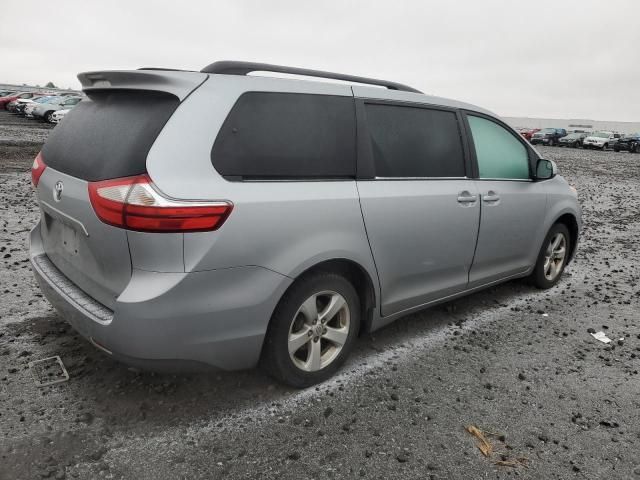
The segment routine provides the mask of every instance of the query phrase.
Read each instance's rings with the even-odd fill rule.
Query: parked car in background
[[[531,141],[532,136],[537,132],[541,130],[537,128],[536,128],[523,128],[518,132],[526,139],[530,141]]]
[[[18,102],[29,100],[27,99],[16,99],[6,104],[5,107],[6,110],[11,113],[15,113]]]
[[[562,128],[545,128],[537,132],[532,135],[531,142],[533,144],[541,144],[551,146],[557,145],[560,138],[561,138],[567,135],[567,131]]]
[[[41,93],[31,98],[20,98],[11,102],[7,103],[7,110],[12,113],[16,113],[18,114],[22,112],[27,103],[33,103],[37,99],[41,98],[47,95]]]
[[[15,92],[0,98],[0,109],[6,109],[8,104],[20,98],[29,99],[39,95],[34,92]]]
[[[71,109],[65,109],[63,110],[58,110],[53,113],[52,118],[52,123],[56,124],[60,122],[64,117]]]
[[[0,90],[0,98],[6,96],[11,95],[9,94],[15,93],[15,91],[9,90]]]
[[[583,144],[584,139],[589,135],[585,133],[570,133],[563,137],[558,140],[558,146],[563,146],[577,148],[581,148]]]
[[[318,383],[335,373],[354,347],[358,335],[377,329],[404,315],[515,278],[528,276],[538,288],[553,288],[576,249],[582,219],[576,191],[558,174],[554,162],[542,158],[519,133],[483,108],[429,95],[398,83],[330,73],[244,62],[217,62],[197,72],[153,70],[91,72],[78,76],[88,96],[52,131],[33,164],[32,178],[42,216],[30,235],[30,261],[43,293],[80,334],[103,352],[122,361],[140,365],[199,362],[230,370],[250,368],[260,363],[276,378],[298,388]],[[247,75],[258,70],[313,77],[314,81]],[[317,81],[321,78],[358,82],[354,85]]]
[[[52,116],[55,111],[59,110],[68,109],[74,106],[82,100],[82,97],[64,96],[66,97],[58,97],[46,103],[39,104],[32,110],[31,115],[35,118],[52,123]]]
[[[634,133],[629,135],[625,135],[616,142],[613,147],[614,151],[618,152],[623,151],[628,151],[632,153],[640,153],[640,133]]]
[[[33,109],[37,107],[41,103],[45,103],[50,102],[59,97],[55,95],[49,95],[51,96],[37,98],[37,99],[30,103],[27,103],[24,108],[23,111],[24,116],[28,118],[33,118]]]
[[[616,147],[615,146],[624,135],[624,134],[616,132],[614,132],[613,135],[614,138],[610,140],[609,145],[608,143],[608,148],[610,148],[614,149]]]
[[[18,106],[17,111],[18,114],[25,116],[29,118],[33,118],[31,114],[32,110],[39,104],[45,103],[50,101],[58,97],[54,95],[50,95],[46,96],[43,96],[24,103]]]
[[[620,137],[620,134],[612,132],[606,131],[598,131],[600,132],[595,132],[586,137],[583,142],[584,148],[605,150],[617,142]]]

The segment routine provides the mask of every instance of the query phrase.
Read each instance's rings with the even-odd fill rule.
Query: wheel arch
[[[284,293],[281,298],[301,279],[310,275],[320,272],[327,272],[336,273],[342,275],[353,285],[357,292],[360,300],[361,316],[361,322],[358,334],[361,335],[370,331],[373,318],[377,303],[377,295],[374,280],[368,270],[358,262],[347,258],[331,258],[316,263],[308,267],[296,275],[290,285]]]

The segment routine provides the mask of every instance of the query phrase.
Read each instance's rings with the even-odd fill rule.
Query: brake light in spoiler
[[[204,202],[170,199],[161,194],[154,186],[150,177],[146,174],[137,176],[88,183],[89,196],[93,208],[99,219],[105,223],[118,227],[143,232],[200,232],[217,230],[225,222],[232,210],[233,204],[227,201]]]

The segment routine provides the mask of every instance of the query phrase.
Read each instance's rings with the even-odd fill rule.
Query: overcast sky
[[[261,61],[382,78],[406,83],[428,93],[474,103],[505,116],[521,116],[629,121],[640,121],[640,0],[559,0],[537,1],[514,0],[316,1],[293,0],[271,1],[150,1],[2,0],[2,25],[0,29],[0,82],[38,84],[53,81],[57,86],[80,88],[75,74],[82,71],[160,66],[198,70],[213,61],[225,59]]]

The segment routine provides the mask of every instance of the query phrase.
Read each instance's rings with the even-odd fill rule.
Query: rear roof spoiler
[[[203,68],[200,72],[204,73],[234,75],[247,75],[248,73],[261,71],[330,79],[362,84],[380,86],[392,90],[418,93],[422,92],[409,86],[394,82],[344,74],[301,68],[276,65],[262,63],[235,61],[217,61]]]
[[[174,95],[182,102],[190,93],[204,82],[208,77],[206,73],[162,70],[136,70],[134,71],[106,71],[86,72],[78,74],[78,78],[82,85],[84,91],[89,95],[95,91],[102,91],[112,89],[146,90],[166,92]]]

